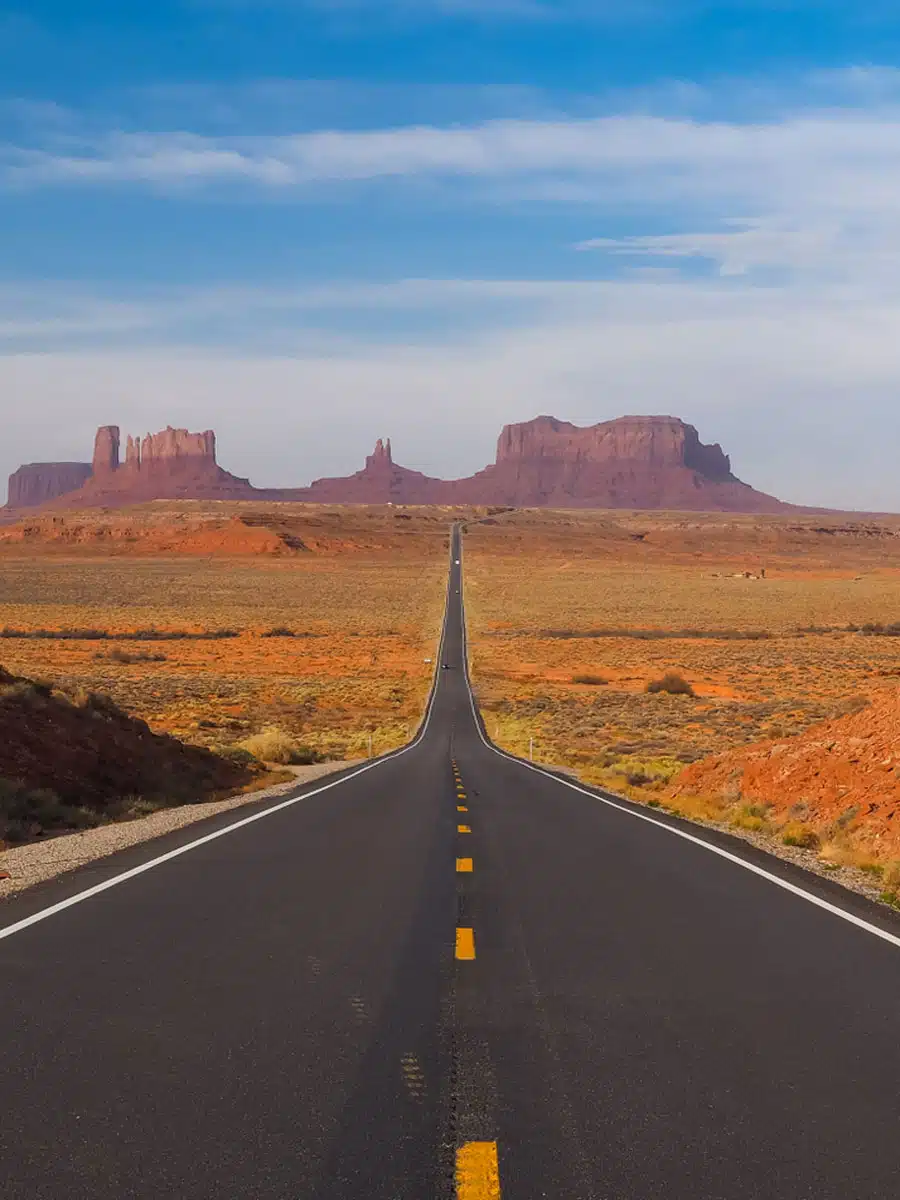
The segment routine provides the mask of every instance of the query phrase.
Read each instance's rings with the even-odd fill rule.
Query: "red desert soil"
[[[842,833],[880,860],[900,858],[900,746],[897,735],[900,724],[900,691],[894,690],[874,697],[870,705],[854,713],[821,724],[794,738],[762,742],[727,752],[690,765],[673,780],[672,801],[690,795],[707,796],[719,801],[765,806],[771,820],[790,818],[805,823],[824,838]]]

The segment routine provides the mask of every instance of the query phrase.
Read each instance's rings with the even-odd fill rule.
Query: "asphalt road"
[[[278,804],[220,818],[138,847],[0,905],[0,1194],[5,1200],[247,1197],[336,1200],[480,1200],[501,1194],[492,1178],[498,1160],[502,1197],[586,1200],[739,1200],[768,1197],[853,1200],[893,1196],[900,1174],[900,939],[896,924],[874,907],[746,849],[733,862],[722,840],[708,844],[681,836],[690,827],[591,796],[490,749],[476,720],[465,679],[458,567],[451,568],[442,670],[427,727],[412,749]]]

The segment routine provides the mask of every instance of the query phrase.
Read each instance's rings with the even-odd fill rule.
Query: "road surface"
[[[427,727],[412,749],[299,793],[296,802],[265,804],[181,831],[23,894],[0,906],[0,1098],[0,1194],[5,1200],[247,1197],[256,1200],[478,1200],[501,1195],[508,1200],[756,1200],[860,1200],[892,1196],[900,1176],[900,936],[887,914],[747,849],[734,860],[684,825],[593,796],[493,751],[482,737],[465,679],[458,547],[453,545],[441,669]]]

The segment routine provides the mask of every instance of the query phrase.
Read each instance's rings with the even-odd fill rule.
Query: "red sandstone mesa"
[[[105,426],[98,430],[95,442],[92,476],[81,488],[64,497],[67,505],[120,505],[155,499],[234,499],[253,498],[256,493],[247,480],[237,478],[217,466],[215,435],[212,431],[194,433],[170,427],[159,433],[139,438],[127,437],[124,463],[120,459],[121,436],[117,426]]]
[[[773,513],[792,507],[749,487],[732,474],[729,458],[718,445],[703,445],[695,428],[672,416],[626,417],[584,428],[546,416],[504,427],[499,438],[495,463],[468,478],[446,482],[394,464],[390,441],[378,441],[363,469],[348,477],[315,480],[308,488],[256,489],[246,480],[230,474],[217,465],[215,435],[170,428],[142,439],[127,438],[124,464],[120,460],[120,430],[114,426],[101,427],[96,437],[93,469],[82,466],[71,477],[73,487],[61,490],[69,478],[61,475],[51,484],[28,483],[21,471],[38,471],[37,467],[23,468],[11,478],[10,506],[40,504],[61,497],[67,507],[128,504],[154,499],[249,499],[338,503],[390,503],[670,509]]]
[[[40,506],[81,488],[91,478],[92,470],[91,463],[35,463],[22,466],[9,477],[9,506],[13,508]]]

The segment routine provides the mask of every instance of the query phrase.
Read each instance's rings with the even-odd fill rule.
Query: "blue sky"
[[[0,473],[28,460],[85,457],[96,424],[114,422],[137,434],[169,423],[218,429],[222,463],[262,484],[295,484],[356,469],[376,436],[389,435],[403,464],[443,476],[466,474],[489,461],[500,424],[548,412],[585,424],[630,412],[674,412],[729,449],[739,475],[796,502],[900,510],[900,480],[894,462],[900,427],[900,15],[888,0],[616,0],[160,0],[144,7],[109,1],[0,3],[0,383],[4,420]]]

